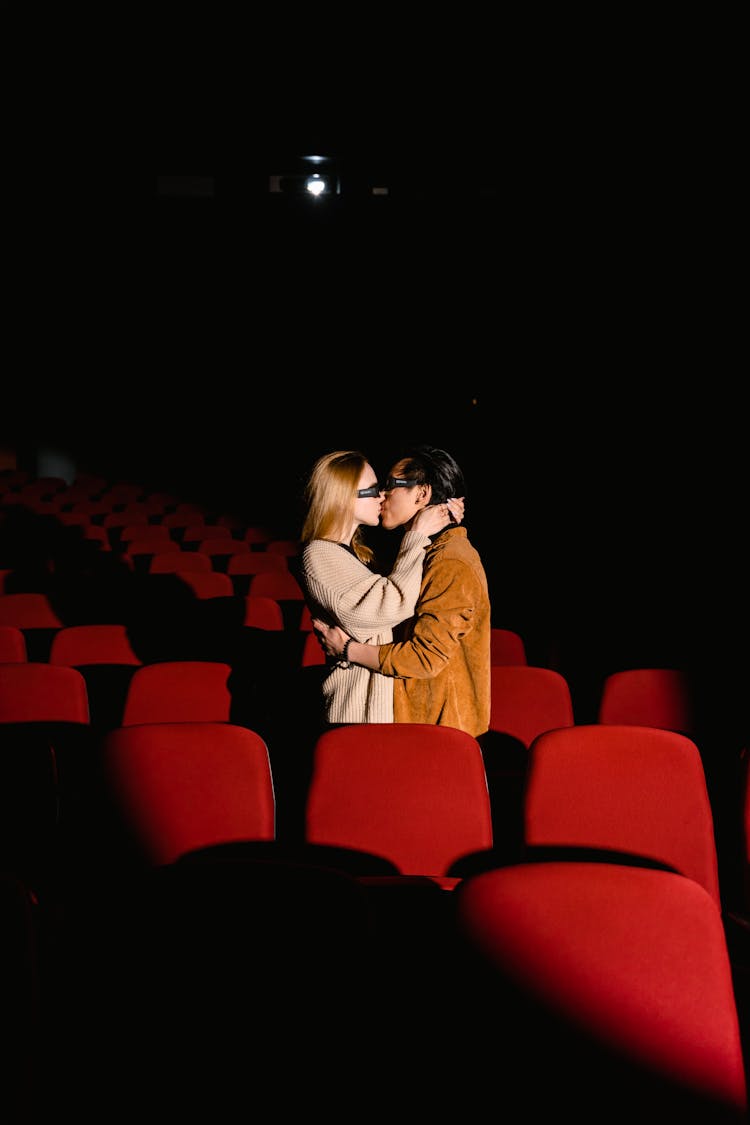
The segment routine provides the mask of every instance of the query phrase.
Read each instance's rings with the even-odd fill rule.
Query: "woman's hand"
[[[459,524],[463,521],[465,507],[464,498],[452,498],[442,503],[429,506],[421,510],[414,518],[412,529],[417,530],[423,534],[430,536],[435,534],[452,523]]]
[[[352,639],[340,626],[330,625],[316,617],[312,619],[313,628],[323,649],[328,656],[338,657],[342,655],[346,641]]]

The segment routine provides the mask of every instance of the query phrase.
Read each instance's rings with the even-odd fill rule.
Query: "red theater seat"
[[[177,660],[144,665],[136,669],[130,681],[122,719],[122,726],[147,723],[195,721],[200,722],[228,722],[230,718],[231,696],[227,683],[232,668],[226,663],[209,661],[185,661]]]
[[[101,664],[140,665],[142,662],[133,650],[128,635],[127,627],[123,624],[90,624],[64,627],[57,631],[52,641],[49,659],[50,664],[73,666]]]
[[[689,677],[683,670],[660,668],[637,668],[610,673],[604,680],[598,711],[598,722],[609,724],[629,724],[654,727],[681,732],[688,735],[694,731],[694,720]]]
[[[525,646],[523,639],[518,633],[512,630],[497,627],[493,627],[490,632],[491,648],[491,665],[527,665],[527,660]]]
[[[272,841],[275,836],[275,799],[269,757],[264,740],[253,730],[226,723],[182,721],[174,723],[164,722],[119,728],[106,735],[103,748],[105,771],[108,784],[128,830],[150,863],[167,865],[192,850],[239,841]]]
[[[679,733],[644,727],[591,724],[547,732],[535,739],[530,751],[524,800],[524,839],[529,846],[575,846],[622,851],[664,863],[697,882],[720,904],[717,855],[712,812],[700,754],[694,742]]]
[[[27,652],[25,638],[22,630],[16,626],[8,625],[0,625],[0,663],[8,663],[25,662],[27,658]]]
[[[453,867],[466,856],[492,848],[491,811],[482,754],[476,738],[449,726],[407,724],[366,724],[337,727],[321,735],[315,744],[312,775],[305,814],[305,835],[307,843],[368,853],[389,861],[402,876],[427,878],[450,891],[460,880]]]
[[[540,862],[507,866],[466,878],[455,893],[458,930],[475,957],[471,996],[480,996],[485,1012],[501,1019],[507,1031],[503,1042],[483,1056],[489,1094],[501,1054],[505,1097],[522,1100],[528,1120],[618,1121],[743,1121],[747,1103],[743,1052],[730,962],[721,916],[714,898],[695,881],[667,871],[599,862]],[[483,1071],[478,1055],[471,1056],[476,1079]],[[472,1020],[464,1025],[468,1037]]]

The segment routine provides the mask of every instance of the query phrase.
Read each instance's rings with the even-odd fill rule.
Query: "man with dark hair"
[[[490,706],[490,641],[491,611],[487,580],[480,556],[469,540],[465,526],[451,524],[431,537],[426,549],[421,586],[414,616],[394,629],[394,641],[386,644],[359,643],[336,626],[329,626],[317,618],[312,622],[328,655],[341,656],[350,664],[358,664],[394,678],[394,721],[450,725],[478,737],[488,730]],[[421,509],[465,494],[463,474],[454,459],[443,450],[421,445],[397,461],[382,486],[385,495],[380,518],[383,528],[409,527]]]

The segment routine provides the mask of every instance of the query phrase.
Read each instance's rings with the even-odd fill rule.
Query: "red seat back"
[[[181,571],[202,572],[208,572],[212,570],[211,557],[198,551],[191,551],[175,549],[155,551],[149,563],[149,572],[157,574],[164,573],[173,573]]]
[[[61,627],[64,623],[57,614],[46,594],[37,592],[19,592],[0,594],[0,625],[12,625],[22,629],[31,629],[35,628],[52,629]]]
[[[247,595],[245,599],[245,612],[243,626],[275,631],[284,630],[284,621],[281,606],[274,598],[256,595]]]
[[[127,627],[123,624],[87,624],[60,628],[54,636],[51,645],[49,659],[50,664],[73,666],[100,664],[140,665],[142,662],[133,650],[128,634]]]
[[[688,675],[679,669],[653,668],[637,668],[610,673],[604,680],[598,711],[598,722],[610,724],[630,724],[655,727],[690,734],[694,729],[694,719]]]
[[[516,738],[528,748],[535,737],[546,730],[573,725],[574,717],[570,688],[565,678],[557,671],[535,666],[492,665],[491,670],[491,709],[489,730]]]
[[[0,625],[0,663],[8,663],[25,662],[27,658],[27,652],[24,634],[20,627],[9,625]]]
[[[108,733],[103,744],[105,769],[114,798],[124,817],[125,823],[151,863],[168,864],[190,851],[215,845],[248,840],[271,841],[275,836],[275,798],[267,747],[259,734],[247,728],[223,723],[185,721],[122,727]]]
[[[531,747],[524,800],[524,834],[527,845],[568,845],[630,852],[668,864],[704,887],[719,903],[718,865],[713,820],[700,753],[694,742],[679,733],[649,728],[593,724],[551,731],[538,737]]]
[[[268,596],[280,601],[289,600],[304,600],[304,595],[301,587],[292,573],[280,571],[276,572],[271,571],[255,574],[251,578],[248,592],[253,595]]]
[[[232,667],[224,662],[176,660],[144,665],[137,668],[130,681],[122,718],[122,726],[146,723],[195,721],[200,722],[228,722],[230,718],[231,696],[227,683]]]
[[[741,1120],[747,1099],[741,1036],[730,961],[721,916],[714,899],[698,883],[667,871],[598,862],[541,862],[507,866],[466,878],[455,894],[459,930],[484,968],[474,983],[476,995],[493,996],[492,988],[506,981],[504,1019],[509,1026],[533,1026],[533,1033],[519,1035],[523,1050],[515,1052],[504,1070],[522,1098],[530,1120],[553,1120],[568,1110],[573,1121],[681,1120],[692,1116],[707,1121]],[[669,1115],[668,1109],[688,1111]]]
[[[527,665],[527,659],[524,641],[519,633],[512,630],[496,627],[492,627],[490,631],[491,649],[491,664],[501,665],[505,664],[516,665]]]
[[[352,849],[376,855],[392,862],[401,874],[436,878],[449,888],[457,881],[450,874],[452,865],[464,856],[492,847],[491,813],[483,759],[478,741],[467,733],[448,726],[404,723],[351,725],[335,728],[319,736],[314,749],[313,771],[306,808],[305,831],[308,843]]]
[[[88,695],[85,679],[77,669],[40,662],[0,664],[0,723],[50,722],[83,724],[89,726],[90,720]]]

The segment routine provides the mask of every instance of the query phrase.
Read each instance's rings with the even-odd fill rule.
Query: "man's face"
[[[428,486],[413,484],[395,484],[389,489],[384,483],[385,495],[381,510],[381,526],[389,530],[405,525],[421,510],[428,504],[431,491]],[[392,482],[408,479],[403,463],[398,461],[389,471],[388,476]]]

